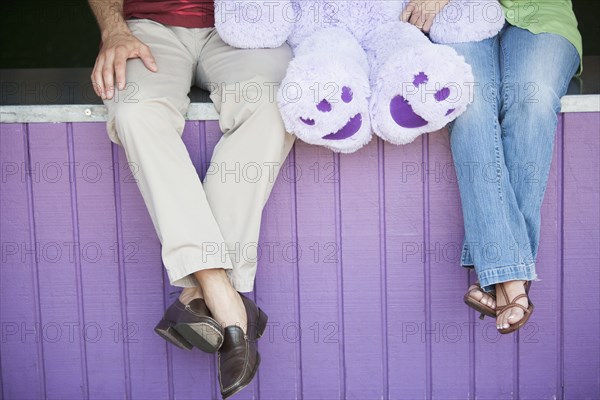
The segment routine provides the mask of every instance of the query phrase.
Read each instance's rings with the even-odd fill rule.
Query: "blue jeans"
[[[569,83],[579,66],[579,55],[575,47],[563,37],[555,34],[536,34],[507,24],[497,37],[479,42],[451,45],[472,65],[475,78],[473,90],[474,101],[467,111],[451,124],[451,146],[461,197],[465,229],[465,235],[461,263],[464,267],[474,267],[481,285],[486,292],[492,291],[495,284],[508,281],[536,279],[535,263],[540,235],[540,213],[549,173],[560,106],[560,98],[566,93]]]

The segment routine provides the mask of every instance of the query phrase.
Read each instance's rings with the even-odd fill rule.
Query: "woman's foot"
[[[507,305],[511,301],[520,295],[525,295],[526,293],[525,281],[519,280],[521,281],[512,281],[496,284],[496,292],[497,306],[500,308]],[[525,311],[523,310],[529,308],[529,302],[527,296],[523,296],[515,302],[525,308],[516,307],[511,307],[497,315],[496,321],[497,329],[508,329],[512,325],[514,325],[523,319],[525,315]]]
[[[489,293],[484,292],[480,287],[479,282],[470,286],[468,290],[469,296],[470,297],[475,300],[478,301],[484,305],[489,307],[495,310],[496,308],[496,301],[494,297]]]

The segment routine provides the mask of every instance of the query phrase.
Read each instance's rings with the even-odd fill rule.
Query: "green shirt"
[[[544,33],[551,33],[561,35],[571,42],[576,48],[580,55],[582,61],[583,53],[582,37],[578,29],[578,23],[572,7],[572,0],[499,0],[506,14],[506,19],[510,24],[527,30],[535,34]],[[579,73],[580,75],[583,69],[583,65],[581,62]]]

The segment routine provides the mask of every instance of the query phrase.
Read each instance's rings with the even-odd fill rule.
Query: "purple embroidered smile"
[[[351,118],[346,125],[336,132],[325,136],[321,139],[330,140],[343,140],[348,138],[352,136],[358,132],[362,126],[362,114],[358,114]]]

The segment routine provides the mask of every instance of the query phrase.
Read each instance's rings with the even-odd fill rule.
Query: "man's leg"
[[[176,30],[148,20],[135,20],[128,23],[133,34],[149,46],[157,62],[158,72],[154,73],[147,70],[139,59],[129,60],[127,64],[127,88],[116,94],[115,99],[105,102],[109,111],[108,131],[111,138],[115,143],[123,145],[128,160],[132,165],[138,185],[162,245],[162,258],[172,284],[176,286],[193,287],[198,285],[192,274],[202,268],[232,268],[231,263],[219,255],[204,251],[206,243],[223,242],[217,223],[213,217],[199,178],[181,138],[185,120],[183,116],[189,104],[187,94],[191,85],[197,58],[179,39],[184,30]]]
[[[257,264],[256,255],[262,212],[278,173],[294,142],[294,137],[285,131],[275,99],[276,88],[285,75],[292,53],[287,44],[277,49],[243,50],[230,47],[222,41],[215,30],[202,50],[196,78],[200,85],[211,90],[211,97],[220,115],[220,125],[223,135],[215,149],[204,184],[206,195],[212,211],[223,235],[233,268],[227,276],[222,269],[202,271],[196,275],[202,286],[208,306],[219,321],[229,321],[226,325],[238,323],[245,327],[245,313],[240,299],[235,291],[246,292],[252,291]]]

